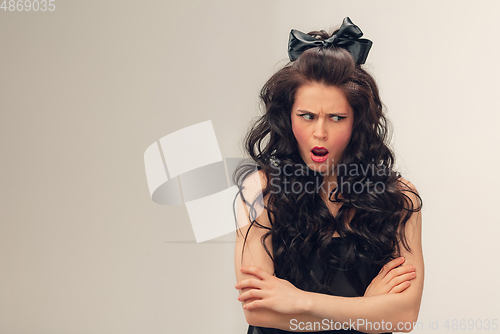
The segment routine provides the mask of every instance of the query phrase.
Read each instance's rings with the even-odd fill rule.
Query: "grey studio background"
[[[499,233],[498,202],[499,84],[499,3],[495,1],[267,1],[55,1],[54,12],[0,12],[0,333],[215,333],[246,333],[246,324],[237,296],[233,263],[234,234],[197,244],[184,206],[160,206],[151,200],[145,176],[143,153],[150,144],[171,132],[211,119],[223,157],[242,157],[241,140],[251,120],[258,114],[258,91],[270,75],[286,62],[289,29],[306,31],[336,27],[348,15],[374,43],[366,67],[378,81],[382,98],[394,127],[394,145],[402,174],[416,185],[424,200],[423,237],[426,277],[419,321],[424,325],[414,332],[478,332],[450,328],[453,320],[500,319],[498,276]],[[437,322],[440,330],[428,326]]]

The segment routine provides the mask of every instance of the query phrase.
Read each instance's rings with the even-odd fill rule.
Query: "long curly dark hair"
[[[262,88],[260,96],[265,112],[250,129],[245,138],[245,148],[255,165],[243,164],[233,173],[233,181],[241,188],[246,177],[257,167],[266,178],[267,184],[263,191],[263,196],[266,200],[265,206],[271,227],[263,226],[250,214],[251,225],[244,238],[246,242],[250,228],[264,228],[268,230],[262,238],[262,245],[273,261],[276,276],[288,280],[296,286],[305,290],[333,294],[329,284],[342,262],[349,278],[359,295],[363,295],[365,288],[354,270],[360,261],[364,261],[374,269],[367,275],[373,278],[381,266],[400,255],[400,243],[411,252],[404,233],[406,224],[413,213],[421,209],[422,203],[419,195],[402,182],[400,173],[396,172],[394,155],[388,144],[390,140],[390,124],[385,116],[375,80],[360,65],[356,64],[349,52],[341,48],[316,47],[306,50],[295,62],[290,62],[272,76]],[[297,142],[292,131],[291,113],[296,91],[301,85],[318,83],[339,88],[345,95],[354,113],[354,122],[350,141],[337,165],[337,191],[330,193],[329,200],[343,203],[334,218],[318,191],[323,183],[323,175],[308,168],[300,155]],[[329,249],[335,231],[342,237],[347,246],[346,257],[341,259]],[[327,270],[321,279],[316,277],[310,265],[310,256],[317,256]],[[314,184],[314,191],[291,191],[289,185]],[[323,30],[308,33],[319,39],[326,39],[332,36]],[[413,192],[419,200],[419,206],[415,208],[407,192]],[[272,237],[272,252],[266,247],[265,240]]]

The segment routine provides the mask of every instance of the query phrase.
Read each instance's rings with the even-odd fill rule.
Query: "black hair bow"
[[[291,61],[295,61],[305,50],[315,47],[338,47],[343,48],[350,52],[357,64],[364,64],[368,55],[370,49],[373,43],[369,40],[360,38],[363,34],[359,27],[352,22],[349,17],[345,17],[339,31],[328,39],[324,40],[319,40],[312,36],[301,32],[292,28],[290,34],[288,48],[288,54]]]

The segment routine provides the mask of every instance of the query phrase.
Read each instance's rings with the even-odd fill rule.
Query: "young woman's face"
[[[300,86],[296,92],[291,114],[292,129],[297,142],[301,157],[310,169],[330,175],[334,167],[342,157],[344,151],[350,140],[354,118],[353,111],[342,91],[335,86],[327,86],[317,83]]]

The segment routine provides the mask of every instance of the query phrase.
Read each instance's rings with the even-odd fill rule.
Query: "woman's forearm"
[[[341,297],[315,293],[305,292],[306,298],[304,304],[304,314],[319,318],[330,319],[334,322],[345,324],[354,325],[356,330],[368,333],[375,333],[391,331],[409,331],[411,326],[417,321],[420,304],[420,298],[417,302],[411,295],[412,290],[407,293],[403,292],[398,294],[385,294],[367,297]]]
[[[418,309],[411,305],[402,294],[387,294],[368,297],[341,297],[316,293],[304,292],[303,311],[299,314],[283,314],[267,309],[246,310],[245,314],[248,323],[255,326],[277,328],[284,330],[302,332],[348,329],[354,329],[366,333],[381,333],[394,331],[407,332],[411,330],[418,317]]]
[[[327,328],[323,325],[324,319],[305,314],[282,314],[272,310],[266,309],[257,309],[253,310],[245,310],[245,315],[247,323],[254,326],[273,328],[275,328],[287,331],[305,332],[329,330],[334,328]]]

